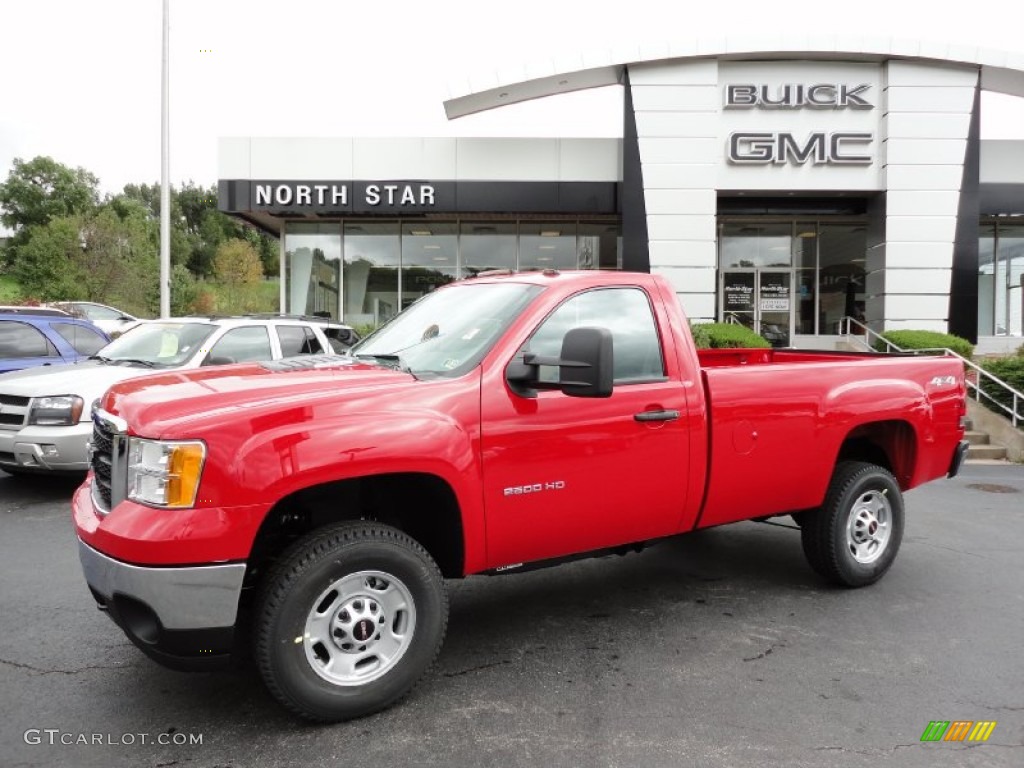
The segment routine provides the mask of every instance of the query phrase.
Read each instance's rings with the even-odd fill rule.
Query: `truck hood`
[[[310,407],[318,401],[345,402],[350,406],[370,398],[383,403],[399,388],[417,385],[417,380],[409,373],[337,357],[254,364],[239,364],[153,375],[123,382],[111,388],[101,404],[105,410],[127,421],[132,432],[150,437],[181,436],[195,428],[214,429],[220,424],[237,421],[242,413],[248,418],[267,412]]]
[[[79,395],[86,403],[84,417],[87,421],[92,402],[103,395],[109,387],[119,382],[152,374],[154,370],[149,368],[107,363],[94,360],[86,360],[76,363],[56,365],[8,373],[0,376],[0,394],[27,397],[35,397],[57,395]]]

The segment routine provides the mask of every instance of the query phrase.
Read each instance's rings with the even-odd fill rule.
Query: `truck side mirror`
[[[538,389],[558,389],[568,396],[581,397],[610,397],[613,390],[613,349],[611,332],[607,328],[586,327],[569,330],[563,339],[561,353],[558,358],[545,357],[526,352],[521,361],[512,361],[506,371],[506,377],[513,391],[524,397],[535,397]],[[558,382],[544,382],[539,380],[539,369],[542,365],[559,367]]]

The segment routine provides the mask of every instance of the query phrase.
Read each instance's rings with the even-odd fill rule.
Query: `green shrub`
[[[379,326],[373,323],[363,323],[359,324],[354,324],[353,328],[358,335],[360,339],[365,339],[375,331],[376,331]]]
[[[1024,356],[1012,356],[981,361],[981,366],[988,372],[1004,381],[1019,392],[1024,393]],[[1013,408],[1013,396],[1002,388],[996,386],[984,377],[978,377],[982,379],[981,387],[983,392],[1008,408]],[[1005,415],[1004,411],[993,406],[985,397],[980,401],[996,412]],[[1018,414],[1024,413],[1024,404],[1019,397],[1017,401]]]
[[[925,330],[894,330],[881,333],[882,337],[904,350],[948,348],[965,358],[970,359],[973,355],[973,345],[965,339],[954,335]],[[885,345],[880,341],[875,341],[875,348],[879,351],[886,351]]]
[[[695,334],[695,342],[698,348],[767,348],[771,346],[769,342],[746,326],[728,323],[707,323],[693,326],[699,328],[700,340]],[[707,344],[701,344],[706,339]]]
[[[711,348],[711,343],[710,335],[707,329],[707,324],[701,323],[691,323],[690,328],[694,343],[697,348]]]

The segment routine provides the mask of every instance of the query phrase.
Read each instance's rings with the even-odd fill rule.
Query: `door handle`
[[[651,411],[644,411],[634,415],[634,420],[641,422],[670,421],[678,419],[680,416],[679,410],[653,410]]]

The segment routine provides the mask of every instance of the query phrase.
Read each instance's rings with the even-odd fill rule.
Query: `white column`
[[[629,74],[638,138],[646,208],[651,272],[665,276],[673,286],[686,313],[692,320],[714,320],[715,309],[717,253],[716,248],[716,172],[721,153],[718,138],[718,61],[698,61],[680,63],[630,66]]]
[[[884,139],[886,206],[885,240],[880,259],[868,254],[867,298],[870,315],[885,317],[885,329],[914,328],[947,331],[953,255],[965,155],[978,75],[977,68],[929,65],[892,60],[886,64]]]

